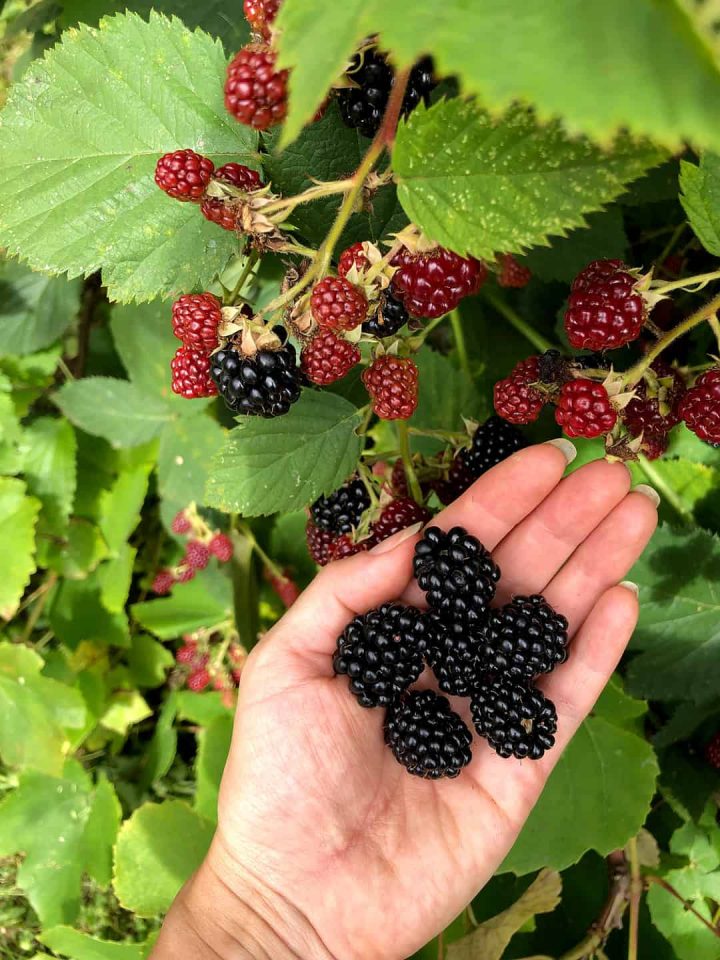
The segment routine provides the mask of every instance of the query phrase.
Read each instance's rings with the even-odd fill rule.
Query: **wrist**
[[[169,912],[150,960],[175,960],[179,955],[185,960],[334,960],[333,955],[326,949],[309,921],[285,900],[234,865],[227,865],[216,840],[205,861],[180,891]]]

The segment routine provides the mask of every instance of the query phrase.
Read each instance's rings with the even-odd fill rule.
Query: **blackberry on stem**
[[[493,415],[477,428],[470,447],[459,451],[450,468],[447,487],[451,494],[450,499],[454,499],[470,487],[475,480],[512,454],[527,446],[527,441],[521,432],[512,424],[498,416]]]
[[[567,659],[568,627],[567,619],[552,608],[541,595],[515,597],[501,608],[492,610],[483,632],[482,657],[486,671],[515,679],[529,679],[541,673],[548,673]]]
[[[484,737],[499,756],[506,758],[513,756],[519,759],[527,758],[535,760],[539,759],[554,745],[557,726],[557,714],[554,704],[539,690],[532,685],[501,677],[481,686],[471,698],[471,711],[474,724],[478,734]]]
[[[279,350],[260,349],[252,356],[245,356],[230,347],[219,350],[211,356],[211,376],[229,409],[235,413],[272,418],[286,414],[300,396],[303,376],[296,362],[296,352],[293,344],[285,343]]]
[[[327,496],[321,496],[312,505],[310,509],[313,522],[319,528],[337,535],[349,533],[358,526],[364,513],[370,506],[370,497],[364,482],[360,477],[354,476],[341,487]]]
[[[430,690],[414,691],[391,705],[387,712],[384,728],[385,741],[392,751],[395,757],[411,774],[428,779],[453,778],[458,776],[462,769],[470,763],[472,756],[470,747],[472,739],[471,732],[460,716],[452,710],[447,699]]]
[[[380,339],[394,335],[408,322],[409,316],[402,302],[392,295],[389,291],[385,291],[381,297],[377,312],[362,324],[362,332]]]

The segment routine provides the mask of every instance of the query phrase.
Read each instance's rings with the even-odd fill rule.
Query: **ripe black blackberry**
[[[415,608],[398,603],[388,603],[352,619],[338,639],[336,652],[333,659],[334,673],[348,676],[350,689],[363,707],[387,706],[399,697],[421,674],[423,667],[423,655],[427,646],[428,624],[425,615]]]
[[[337,535],[349,533],[360,524],[363,513],[370,507],[370,497],[366,487],[361,478],[354,476],[341,487],[327,496],[322,496],[315,501],[310,508],[313,521],[317,527]]]
[[[532,685],[502,677],[483,685],[476,691],[471,700],[471,713],[476,730],[502,758],[539,759],[554,745],[557,726],[557,714],[554,704]]]
[[[437,614],[431,613],[429,617],[431,628],[426,658],[436,677],[440,688],[443,692],[457,696],[470,696],[484,679],[482,659],[482,632],[478,629],[468,630],[465,624],[458,622],[445,623]]]
[[[461,493],[483,474],[514,453],[527,445],[526,439],[517,427],[500,417],[493,415],[478,427],[473,437],[471,446],[459,452],[450,470],[449,481],[455,487],[463,487],[456,492]]]
[[[379,129],[390,95],[395,75],[385,56],[373,48],[355,54],[346,75],[355,86],[342,88],[337,92],[341,116],[344,123],[369,138],[373,137]],[[402,106],[402,112],[406,117],[423,99],[426,103],[434,85],[432,58],[423,58],[412,68]]]
[[[278,350],[260,349],[252,356],[245,356],[230,347],[219,350],[211,356],[211,376],[229,409],[236,413],[270,418],[284,415],[300,397],[303,376],[296,362],[296,351],[292,344],[286,343]]]
[[[559,614],[539,595],[526,596],[516,596],[501,608],[490,611],[487,624],[483,630],[482,656],[484,667],[488,672],[501,674],[512,679],[529,679],[541,673],[548,673],[567,659],[568,620]]]
[[[430,690],[414,691],[391,705],[387,712],[384,729],[386,742],[396,758],[410,773],[427,779],[454,778],[471,760],[471,732],[460,716],[451,709],[447,699]]]
[[[382,294],[376,313],[362,324],[362,332],[379,339],[394,335],[402,326],[408,322],[409,316],[407,311],[402,302],[387,291]]]
[[[429,605],[446,623],[459,623],[468,629],[485,623],[489,603],[495,594],[500,571],[488,552],[478,540],[461,527],[454,527],[447,533],[434,526],[426,529],[422,538],[415,547],[414,573],[420,587],[425,593]]]

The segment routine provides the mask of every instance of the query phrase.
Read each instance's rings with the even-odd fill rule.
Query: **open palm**
[[[351,617],[389,599],[423,600],[410,574],[415,536],[382,553],[361,554],[327,567],[251,655],[243,679],[232,748],[222,784],[218,832],[210,856],[230,887],[236,878],[256,884],[260,894],[302,917],[317,936],[298,956],[398,960],[412,953],[450,921],[492,875],[515,840],[560,753],[597,698],[624,649],[637,619],[636,594],[617,584],[636,560],[656,526],[656,508],[649,496],[630,491],[630,474],[621,463],[594,462],[562,480],[566,459],[557,447],[545,444],[519,452],[488,473],[434,521],[444,528],[462,524],[491,550],[502,571],[497,601],[503,602],[513,594],[540,592],[569,619],[572,639],[569,661],[541,683],[558,708],[558,745],[539,762],[499,759],[480,738],[474,739],[472,763],[454,780],[425,781],[407,774],[383,743],[383,710],[361,708],[349,693],[346,678],[333,676],[332,655],[338,635]],[[452,704],[469,721],[466,700]],[[426,673],[419,684],[433,685]]]

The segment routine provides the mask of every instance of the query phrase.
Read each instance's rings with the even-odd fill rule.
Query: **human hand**
[[[474,486],[432,522],[446,529],[459,524],[481,539],[503,571],[496,602],[504,603],[513,594],[541,593],[570,620],[571,658],[538,684],[556,704],[558,715],[556,746],[539,761],[500,760],[480,738],[473,739],[473,762],[454,780],[427,781],[409,775],[383,743],[383,710],[361,708],[348,691],[347,678],[333,675],[332,656],[339,633],[355,614],[397,597],[419,605],[423,598],[411,576],[415,537],[399,534],[376,549],[327,566],[289,611],[252,652],[243,673],[233,741],[220,793],[218,830],[205,863],[177,900],[157,945],[155,960],[176,955],[181,943],[184,957],[301,957],[305,960],[402,960],[446,926],[491,877],[514,842],[560,754],[602,691],[632,635],[638,612],[636,592],[618,584],[641,553],[657,523],[655,492],[645,487],[630,493],[630,472],[621,463],[593,462],[562,480],[566,460],[561,446],[544,444],[518,452],[479,479]],[[472,730],[467,700],[452,702]],[[433,685],[425,672],[418,686]]]

